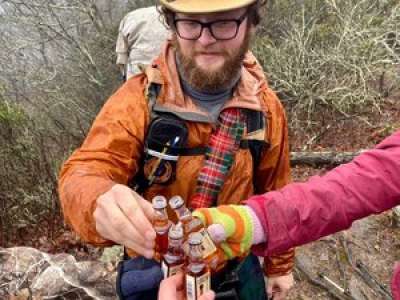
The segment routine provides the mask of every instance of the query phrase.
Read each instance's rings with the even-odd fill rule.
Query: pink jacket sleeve
[[[253,251],[258,255],[268,255],[282,252],[292,247],[308,243],[319,238],[350,227],[353,221],[374,214],[382,212],[400,204],[400,131],[397,131],[381,143],[374,149],[361,154],[350,163],[337,167],[321,177],[317,176],[313,177],[307,182],[288,185],[281,190],[250,198],[247,203],[256,213],[262,224],[267,238],[267,243],[254,246]]]

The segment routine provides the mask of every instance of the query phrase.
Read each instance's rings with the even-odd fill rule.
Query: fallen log
[[[360,151],[352,152],[335,152],[331,151],[313,152],[291,152],[290,161],[292,166],[297,165],[319,166],[327,165],[332,166],[336,166],[345,163],[349,162],[365,150]]]

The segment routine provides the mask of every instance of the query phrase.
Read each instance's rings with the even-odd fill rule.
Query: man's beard
[[[179,63],[178,69],[179,67],[180,74],[187,83],[195,90],[207,93],[216,93],[231,88],[238,79],[240,75],[242,65],[245,55],[249,48],[251,38],[250,37],[250,32],[248,31],[239,49],[238,49],[231,52],[225,51],[219,54],[225,57],[225,61],[219,69],[214,71],[208,71],[201,68],[196,64],[195,57],[197,53],[196,51],[192,51],[189,55],[184,55],[182,51],[175,35],[173,38],[173,44],[177,52],[177,56]]]

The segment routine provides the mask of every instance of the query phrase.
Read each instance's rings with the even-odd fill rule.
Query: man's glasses
[[[203,22],[191,19],[175,19],[174,22],[175,29],[179,37],[183,39],[190,40],[195,40],[199,39],[202,34],[204,28],[208,28],[212,36],[217,40],[229,40],[235,38],[238,32],[240,26],[247,16],[247,12],[238,19],[234,19],[218,20],[210,22]]]

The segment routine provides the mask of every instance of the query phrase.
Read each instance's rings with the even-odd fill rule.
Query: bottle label
[[[186,299],[189,300],[198,300],[201,295],[210,290],[210,274],[211,273],[207,272],[206,273],[198,277],[194,277],[187,274],[186,277]]]
[[[186,275],[186,300],[197,300],[196,295],[196,282],[195,277],[188,275]]]
[[[182,270],[183,270],[184,264],[182,264],[178,265],[169,267],[168,274],[168,276],[172,276],[176,274]]]
[[[201,276],[196,278],[197,296],[199,297],[202,295],[206,292],[210,290],[211,286],[210,278],[210,274],[211,273],[207,272]]]
[[[165,262],[166,261],[162,261],[161,267],[163,272],[164,278],[166,278],[172,276],[176,274],[183,269],[184,265],[185,264],[181,264],[172,266],[168,266]]]
[[[161,267],[163,273],[164,279],[168,277],[168,268],[167,264],[163,261],[162,260]]]
[[[202,234],[203,238],[202,247],[203,254],[203,258],[205,258],[209,256],[213,253],[216,252],[217,249],[214,243],[208,233],[206,229],[205,228],[200,231],[198,231]]]

